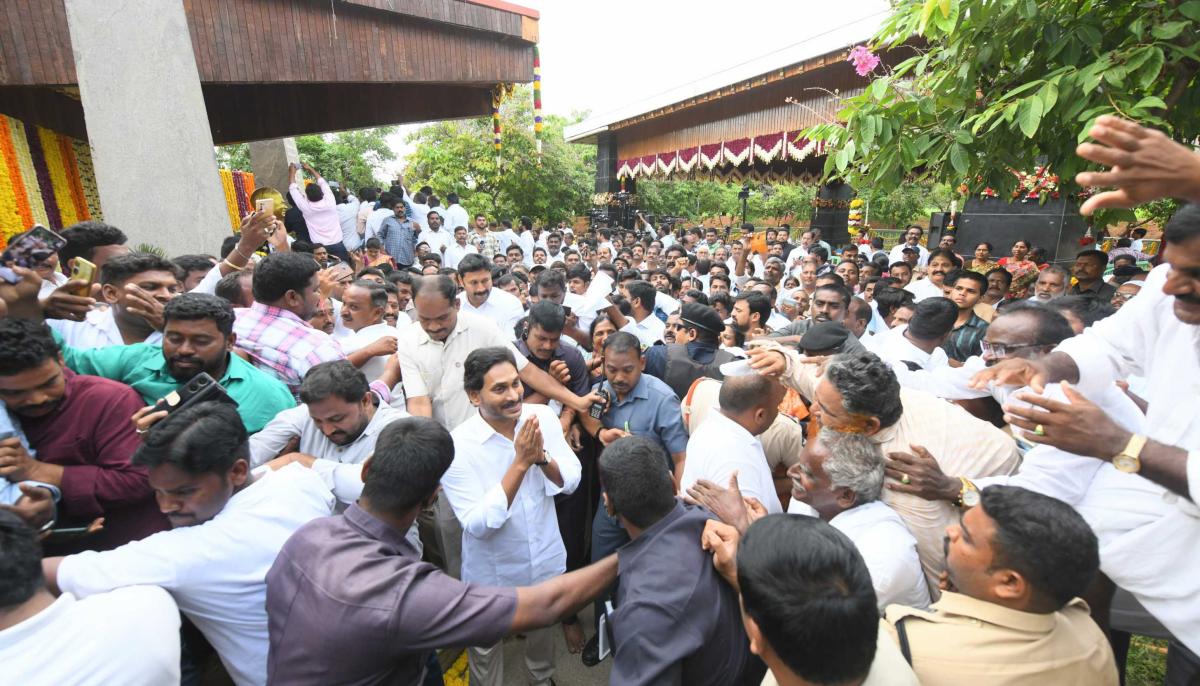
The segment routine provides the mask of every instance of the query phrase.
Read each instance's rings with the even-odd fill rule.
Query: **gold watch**
[[[1140,454],[1144,448],[1148,440],[1146,436],[1137,434],[1133,434],[1127,444],[1122,451],[1112,458],[1112,464],[1119,471],[1126,473],[1137,473],[1140,469]]]
[[[978,505],[980,501],[980,494],[976,486],[968,479],[964,477],[959,477],[962,485],[958,498],[955,503],[956,506],[969,508]]]

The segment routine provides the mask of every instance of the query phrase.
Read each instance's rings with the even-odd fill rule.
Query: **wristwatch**
[[[1140,454],[1148,440],[1145,435],[1134,434],[1121,452],[1112,458],[1112,464],[1119,471],[1126,473],[1137,473],[1140,469]]]
[[[547,451],[543,450],[543,459],[539,462],[533,463],[537,466],[542,467],[547,466],[550,462],[550,457]]]
[[[968,508],[973,507],[979,504],[981,498],[978,489],[969,479],[959,476],[962,486],[957,499],[954,504],[959,507]]]

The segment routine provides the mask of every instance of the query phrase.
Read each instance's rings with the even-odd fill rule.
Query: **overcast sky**
[[[544,111],[564,115],[583,111],[600,114],[706,77],[749,60],[805,41],[810,36],[888,9],[886,0],[841,0],[832,3],[807,0],[609,0],[517,0],[541,13],[539,25]],[[401,158],[408,148],[403,142],[404,135],[417,126],[407,126],[389,140]],[[398,160],[388,172],[403,165]]]

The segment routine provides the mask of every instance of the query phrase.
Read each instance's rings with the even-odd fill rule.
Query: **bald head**
[[[722,384],[719,396],[719,405],[722,413],[745,428],[753,435],[759,435],[773,423],[778,413],[778,407],[785,393],[785,389],[778,382],[758,374],[727,377]]]

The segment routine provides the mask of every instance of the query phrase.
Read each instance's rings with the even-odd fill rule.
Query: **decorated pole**
[[[536,44],[533,48],[533,66],[534,78],[533,82],[534,116],[534,133],[538,167],[542,166],[543,153],[542,148],[542,130],[543,126],[542,111],[541,88],[540,51]]]
[[[496,157],[496,165],[498,171],[501,166],[501,130],[500,107],[503,97],[503,84],[498,84],[493,91],[492,108],[492,114],[494,141],[494,149]]]

